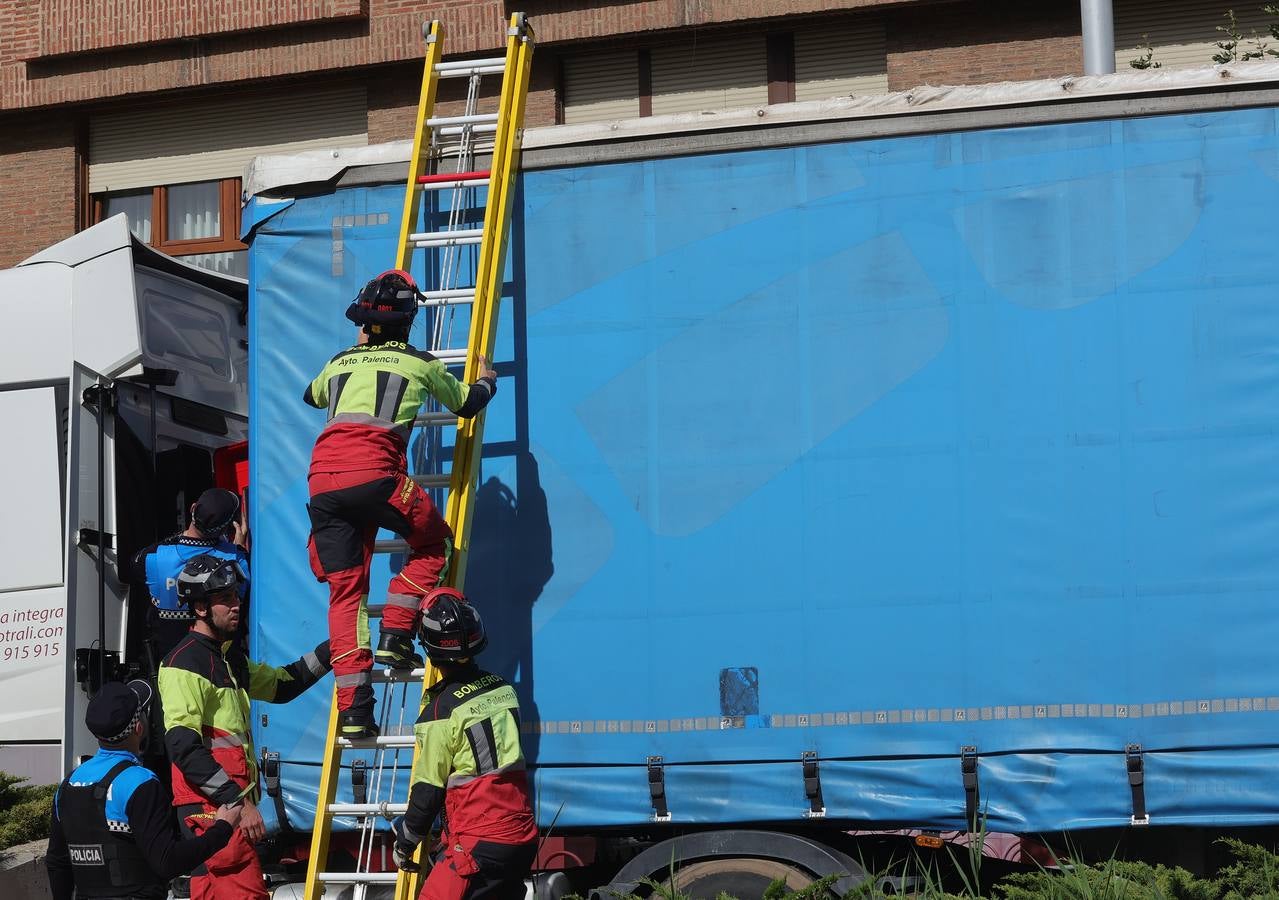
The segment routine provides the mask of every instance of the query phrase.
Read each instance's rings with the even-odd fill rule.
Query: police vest
[[[221,541],[214,545],[199,543],[182,543],[176,540],[159,544],[145,559],[145,568],[148,587],[160,618],[190,620],[194,618],[179,600],[176,589],[176,578],[189,560],[198,555],[207,554],[226,559],[239,560],[247,576],[248,568],[243,553],[229,542]],[[241,591],[242,598],[246,589],[243,585]]]
[[[111,785],[120,774],[137,763],[126,760],[118,763],[98,782],[85,785],[73,785],[68,778],[58,789],[58,815],[66,839],[77,895],[82,898],[163,898],[167,896],[167,886],[150,868],[133,838],[127,822],[109,822],[106,817],[106,800]]]

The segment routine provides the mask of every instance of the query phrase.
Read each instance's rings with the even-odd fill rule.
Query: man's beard
[[[223,642],[229,641],[234,639],[238,630],[238,624],[232,627],[224,628],[219,626],[210,619],[209,625],[215,636],[218,641]]]

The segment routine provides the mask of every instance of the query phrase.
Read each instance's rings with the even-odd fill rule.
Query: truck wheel
[[[741,898],[760,897],[772,882],[782,879],[789,890],[794,891],[812,884],[815,879],[809,874],[791,865],[774,860],[739,857],[728,857],[691,863],[677,870],[673,879],[675,889],[695,900],[714,900],[722,893]]]

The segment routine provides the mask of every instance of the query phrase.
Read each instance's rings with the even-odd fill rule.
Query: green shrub
[[[48,838],[55,785],[30,786],[25,784],[26,778],[0,772],[0,851],[21,843]]]

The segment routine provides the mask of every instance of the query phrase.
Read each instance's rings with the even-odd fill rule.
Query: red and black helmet
[[[421,294],[411,274],[403,270],[393,269],[381,273],[366,284],[346,312],[346,317],[356,324],[367,326],[389,326],[395,328],[406,328],[411,325],[416,315]]]
[[[467,601],[464,595],[456,589],[446,587],[435,589],[426,595],[423,602],[424,609],[419,628],[419,638],[430,658],[435,661],[452,661],[470,658],[484,649],[487,644],[487,636],[479,613]]]

